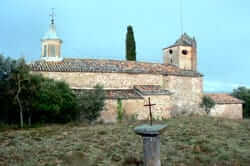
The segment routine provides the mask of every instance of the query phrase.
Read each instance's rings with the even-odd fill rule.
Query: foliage
[[[212,98],[208,96],[204,96],[202,99],[201,107],[204,108],[205,108],[206,113],[209,114],[211,109],[215,106],[216,103],[215,102]]]
[[[117,119],[120,123],[123,119],[124,115],[122,114],[124,114],[122,106],[122,100],[119,98],[117,101]]]
[[[28,83],[30,68],[29,70],[29,66],[26,64],[24,59],[20,59],[17,61],[17,65],[15,69],[10,74],[10,81],[16,82],[15,83],[15,87],[12,89],[16,89],[14,91],[15,98],[14,96],[15,100],[15,101],[18,105],[19,109],[20,121],[20,126],[22,129],[24,124],[23,119],[24,105],[25,99],[21,97],[21,94],[25,88],[25,85],[27,81]],[[25,101],[28,102],[30,101]]]
[[[1,74],[0,83],[0,103],[1,107],[0,112],[0,121],[3,123],[7,123],[11,122],[10,119],[11,116],[13,121],[15,116],[12,116],[13,110],[12,112],[8,111],[14,109],[13,101],[14,97],[13,90],[11,90],[11,85],[9,81],[6,79],[8,78],[11,71],[15,70],[16,66],[16,61],[11,60],[10,58],[6,58],[2,55],[0,55],[0,76]]]
[[[14,70],[16,69],[17,62],[14,60],[13,60],[9,57],[5,58],[1,53],[0,55],[0,71],[6,74],[8,74]]]
[[[76,119],[77,114],[77,102],[76,97],[66,83],[58,81],[55,81],[51,79],[47,79],[40,75],[30,74],[29,67],[25,62],[24,59],[14,60],[9,59],[11,58],[5,58],[0,55],[0,68],[2,73],[5,73],[5,77],[0,80],[0,103],[1,107],[0,114],[0,122],[8,124],[15,124],[19,121],[22,128],[26,120],[28,120],[28,124],[31,125],[31,118],[34,123],[55,123],[59,122],[62,123],[71,121]]]
[[[102,86],[100,85],[96,85],[93,90],[86,91],[79,96],[79,103],[78,101],[79,108],[78,108],[81,113],[81,115],[82,117],[90,122],[94,121],[95,120],[100,116],[100,112],[101,112],[104,106],[105,93]]]
[[[35,108],[40,111],[40,115],[43,121],[46,122],[53,123],[58,122],[63,123],[75,120],[77,115],[77,106],[76,108],[77,102],[76,97],[66,83],[61,81],[55,81],[51,79],[44,79],[44,80],[41,85],[41,87],[39,93],[39,101],[38,101],[34,104],[34,108]]]
[[[238,87],[238,88],[233,90],[232,95],[233,96],[239,99],[244,101],[245,103],[243,105],[243,117],[246,118],[250,118],[250,89],[249,89],[245,87]]]
[[[127,28],[126,41],[126,60],[136,61],[136,45],[134,37],[133,27],[130,24]]]
[[[17,104],[18,108],[20,122],[20,126],[23,127],[23,113],[24,109],[23,102],[24,102],[22,98],[21,99],[21,94],[24,88],[24,85],[28,78],[29,72],[29,66],[27,65],[26,64],[24,59],[22,58],[16,61],[9,58],[5,58],[4,56],[0,55],[0,66],[2,78],[0,81],[0,88],[2,93],[0,94],[1,104],[3,104],[3,108],[2,112],[5,116],[5,118],[9,118],[9,115],[8,110],[13,107],[13,105]]]

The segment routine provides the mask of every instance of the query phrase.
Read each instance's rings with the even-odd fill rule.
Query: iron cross
[[[149,100],[148,104],[147,104],[143,106],[148,106],[149,107],[150,117],[150,124],[152,127],[152,114],[151,107],[157,104],[151,104],[150,97],[148,99],[148,102]]]
[[[51,19],[51,24],[54,24],[55,17],[54,8],[51,9],[52,11],[50,15]]]

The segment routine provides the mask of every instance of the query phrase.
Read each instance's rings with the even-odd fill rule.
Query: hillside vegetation
[[[134,166],[142,164],[142,141],[140,137],[134,134],[133,128],[137,125],[144,122],[129,122],[112,125],[102,124],[90,126],[82,124],[52,125],[34,129],[22,130],[15,130],[11,129],[0,132],[0,166],[42,166],[67,165],[76,166],[80,165],[89,166]],[[161,137],[161,157],[162,165],[177,166],[197,166],[201,165],[222,166],[250,166],[250,120],[237,121],[217,119],[206,117],[178,117],[180,118],[170,119],[160,123],[167,123],[168,127],[166,131]]]

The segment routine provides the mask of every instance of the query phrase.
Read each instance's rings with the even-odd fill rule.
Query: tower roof
[[[42,39],[43,40],[61,40],[57,35],[55,25],[54,24],[50,24],[49,30]]]
[[[191,38],[187,33],[183,33],[185,34],[182,34],[180,38],[172,45],[166,48],[163,49],[165,49],[174,47],[179,46],[188,46],[193,47],[191,46],[196,46],[196,42],[195,38]]]
[[[189,36],[189,35],[185,33],[183,34],[182,34],[180,38],[176,41],[174,45],[188,46],[192,46],[194,39]]]

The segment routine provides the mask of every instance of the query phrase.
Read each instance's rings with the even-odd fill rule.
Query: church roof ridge
[[[197,77],[201,77],[202,75],[201,74],[194,71],[186,70],[182,70],[177,67],[173,65],[168,65],[159,63],[143,62],[119,60],[112,60],[104,59],[106,60],[92,59],[76,59],[71,58],[56,62],[37,61],[30,64],[32,71],[56,72],[87,72],[114,73],[119,73],[142,74],[152,74],[171,75],[184,76]]]
[[[140,61],[131,61],[125,60],[109,59],[99,59],[83,58],[66,58],[62,60],[65,62],[75,62],[80,61],[78,62],[83,61],[101,61],[106,62],[104,61],[114,62],[118,62],[133,63],[138,63],[153,64],[160,64],[164,65],[161,63],[154,62]]]

